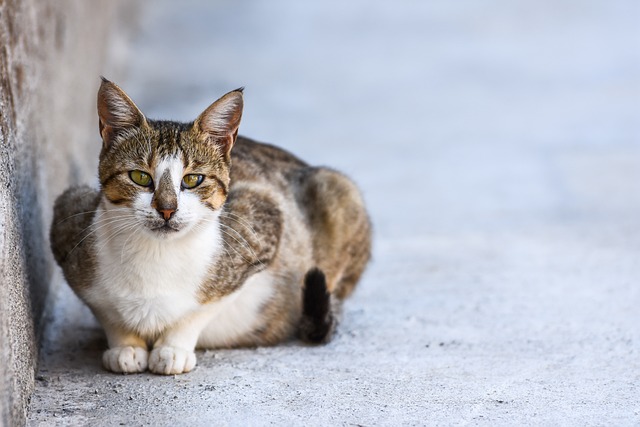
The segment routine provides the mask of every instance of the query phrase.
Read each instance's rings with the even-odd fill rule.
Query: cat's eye
[[[182,187],[185,189],[191,189],[196,187],[202,183],[204,179],[204,175],[194,174],[188,174],[183,177],[182,182]]]
[[[144,187],[150,187],[153,183],[153,181],[150,175],[142,171],[138,170],[133,170],[129,172],[129,175],[132,181],[137,184]]]

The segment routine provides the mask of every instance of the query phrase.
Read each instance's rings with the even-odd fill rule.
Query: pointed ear
[[[132,100],[128,97],[126,93],[115,84],[102,77],[102,82],[98,92],[97,101],[97,105],[99,120],[99,128],[103,141],[104,147],[106,147],[114,141],[118,136],[122,132],[135,127],[140,127],[146,123],[145,117]]]
[[[212,142],[221,146],[225,154],[229,154],[232,147],[236,140],[241,119],[243,107],[243,87],[226,94],[211,105],[195,120],[194,127],[204,134],[207,140]]]

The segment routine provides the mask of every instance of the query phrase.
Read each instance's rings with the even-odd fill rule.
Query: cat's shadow
[[[67,286],[58,290],[53,302],[52,308],[45,318],[45,327],[40,354],[40,371],[42,375],[55,375],[77,370],[85,372],[102,372],[101,356],[107,345],[106,337],[102,329],[87,306],[78,299]]]

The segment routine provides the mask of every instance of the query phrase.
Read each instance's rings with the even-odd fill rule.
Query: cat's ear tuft
[[[202,132],[207,140],[221,146],[226,155],[228,155],[236,140],[243,110],[243,92],[244,88],[240,88],[226,94],[211,105],[195,120],[194,125],[200,132]]]
[[[135,104],[122,89],[102,76],[102,82],[98,92],[97,101],[97,105],[99,120],[99,129],[105,148],[109,145],[123,132],[132,128],[139,127],[146,123],[145,117]]]

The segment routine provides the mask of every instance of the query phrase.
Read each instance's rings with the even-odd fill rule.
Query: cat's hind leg
[[[341,300],[349,296],[352,292],[370,258],[371,244],[371,226],[360,191],[349,178],[337,171],[322,167],[307,169],[300,188],[300,203],[308,216],[313,243],[313,254],[315,265],[326,275],[326,287],[330,294]]]

